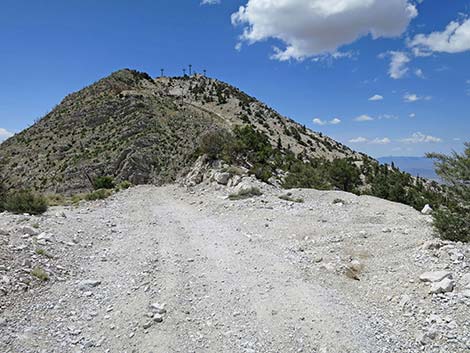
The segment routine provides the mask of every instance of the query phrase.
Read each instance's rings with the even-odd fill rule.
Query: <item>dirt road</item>
[[[68,269],[64,275],[51,275],[51,279],[10,302],[0,316],[4,321],[0,328],[0,352],[143,352],[147,353],[196,352],[416,352],[422,349],[439,352],[445,342],[436,347],[419,342],[417,338],[428,315],[439,310],[441,304],[428,297],[427,290],[416,277],[430,266],[427,256],[420,245],[432,235],[428,218],[405,206],[339,192],[299,191],[305,202],[299,203],[281,201],[272,193],[250,200],[232,201],[225,199],[223,190],[199,190],[191,193],[177,186],[161,187],[142,186],[117,194],[108,200],[73,208],[57,208],[36,220],[41,230],[54,235],[50,245],[45,247],[55,256],[50,260],[55,266]],[[467,301],[458,308],[463,311],[453,319],[458,326],[455,340],[449,343],[455,353],[465,350],[467,342],[465,316],[470,312]],[[351,260],[360,262],[359,281],[346,276]],[[19,222],[5,216],[4,223]],[[404,295],[414,305],[403,304]]]

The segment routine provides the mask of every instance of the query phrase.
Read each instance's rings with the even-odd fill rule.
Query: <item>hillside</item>
[[[236,125],[247,124],[267,135],[272,146],[280,145],[296,154],[303,152],[308,158],[322,158],[328,160],[348,157],[361,161],[362,155],[319,133],[314,132],[279,114],[254,98],[225,83],[198,75],[172,78],[152,78],[146,74],[126,69],[117,72],[67,97],[47,115],[32,126],[4,142],[0,146],[0,179],[7,188],[27,188],[50,193],[77,193],[92,189],[94,179],[99,176],[110,175],[118,181],[127,180],[134,184],[152,183],[158,185],[174,181],[192,166],[201,136],[210,131],[221,129],[231,130]]]

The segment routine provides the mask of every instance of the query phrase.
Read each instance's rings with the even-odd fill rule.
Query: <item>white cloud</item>
[[[415,118],[416,117],[416,113],[410,113],[409,116],[411,118]]]
[[[221,1],[219,0],[202,0],[200,3],[200,5],[213,5],[220,4]]]
[[[417,77],[421,78],[425,78],[424,74],[422,70],[423,69],[418,69],[420,68],[416,69],[415,70],[414,72]]]
[[[369,140],[363,137],[358,137],[356,138],[350,139],[349,142],[352,143],[364,143],[368,141]]]
[[[13,133],[9,131],[4,128],[0,128],[0,142],[9,138],[9,137],[13,136]]]
[[[411,20],[419,13],[411,0],[278,0],[249,0],[245,6],[241,6],[237,12],[232,15],[232,24],[244,26],[240,39],[249,43],[259,42],[268,39],[278,39],[286,45],[283,49],[276,48],[272,58],[282,61],[293,59],[298,60],[325,54],[336,54],[341,46],[352,43],[357,39],[370,34],[374,40],[381,37],[396,37],[401,35],[406,29]]]
[[[413,135],[409,137],[401,140],[402,142],[407,143],[414,143],[412,144],[421,143],[435,143],[442,142],[441,138],[423,134],[421,132],[417,132],[412,134]]]
[[[339,118],[335,118],[331,120],[330,119],[330,124],[336,125],[341,123],[341,120]]]
[[[376,138],[370,141],[369,143],[372,144],[382,144],[380,145],[390,144],[391,142],[392,141],[388,138],[386,137],[384,138]]]
[[[423,34],[418,34],[408,43],[409,47],[413,48],[413,52],[418,56],[424,56],[429,55],[434,52],[453,53],[458,53],[470,50],[470,19],[468,18],[461,22],[455,21],[450,22],[444,31],[440,32],[433,32],[427,35]]]
[[[377,119],[380,120],[396,120],[400,118],[396,115],[390,114],[381,114],[383,115],[379,115]]]
[[[417,94],[413,94],[407,93],[403,96],[404,101],[408,103],[411,103],[422,100],[426,100],[428,101],[432,99],[432,97],[430,96],[418,96]]]
[[[375,138],[371,140],[368,139],[364,137],[358,137],[349,140],[349,143],[359,143],[376,144],[380,144],[382,145],[389,144],[392,142],[388,137],[380,138]]]
[[[380,95],[376,94],[372,96],[367,100],[372,101],[379,101],[384,99],[384,97]]]
[[[327,125],[336,125],[341,123],[341,120],[338,118],[334,118],[328,121],[326,120],[322,120],[318,118],[314,118],[313,121],[314,124],[322,126]]]
[[[407,65],[410,61],[409,55],[404,52],[396,51],[391,51],[387,53],[391,56],[391,59],[389,69],[389,76],[394,79],[399,79],[405,76],[409,69],[408,69]]]
[[[371,121],[375,119],[367,115],[364,114],[359,116],[355,118],[354,117],[354,121],[360,122]]]

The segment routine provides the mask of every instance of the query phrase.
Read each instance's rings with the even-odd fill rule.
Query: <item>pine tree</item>
[[[436,159],[436,172],[447,185],[447,190],[446,194],[447,200],[446,204],[441,206],[433,213],[434,225],[443,239],[458,241],[470,241],[470,142],[466,142],[463,154],[459,154],[454,152],[450,155],[432,153],[427,155],[428,158]]]

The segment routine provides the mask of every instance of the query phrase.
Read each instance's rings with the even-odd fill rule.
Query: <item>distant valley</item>
[[[393,161],[394,165],[403,171],[410,173],[411,175],[423,177],[432,180],[440,181],[438,176],[435,172],[434,165],[434,161],[425,157],[415,157],[393,156],[384,157],[378,158],[378,161],[383,164],[391,164]]]

